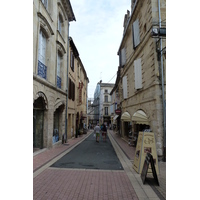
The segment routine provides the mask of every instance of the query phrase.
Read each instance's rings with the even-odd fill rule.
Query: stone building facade
[[[146,128],[150,129],[155,133],[157,146],[157,153],[160,158],[163,156],[164,148],[165,133],[164,126],[166,94],[165,90],[166,80],[165,74],[166,70],[166,63],[165,59],[166,49],[165,37],[158,35],[154,37],[152,33],[153,30],[158,32],[162,29],[165,30],[166,22],[166,1],[164,0],[156,1],[158,0],[149,0],[145,1],[139,0],[132,0],[131,5],[131,12],[128,11],[124,18],[124,26],[123,37],[118,51],[119,59],[119,68],[120,74],[117,78],[112,95],[115,91],[120,99],[120,105],[118,102],[118,106],[121,110],[121,127],[120,127],[122,136],[127,135],[130,129],[134,132],[139,132]],[[144,118],[143,121],[136,117],[141,114],[142,114]],[[162,43],[162,49],[160,49],[160,43]]]
[[[79,53],[73,40],[71,36],[69,39],[70,43],[69,60],[69,70],[68,77],[69,81],[68,88],[68,137],[69,138],[73,137],[76,133],[76,131],[79,129],[82,134],[84,126],[87,127],[88,124],[87,119],[87,92],[89,80],[87,76],[87,74],[83,64],[80,58]]]
[[[111,104],[111,98],[110,93],[113,88],[114,84],[110,83],[104,83],[100,82],[100,86],[99,105],[99,122],[100,124],[105,123],[106,125],[110,125],[111,123],[111,113],[114,112],[110,109],[112,109]]]
[[[68,42],[69,22],[76,20],[69,0],[58,0],[54,1],[46,0],[34,0],[33,3],[33,145],[34,149],[49,148],[57,144],[61,143],[62,135],[65,134],[66,107],[67,71],[67,64]]]
[[[94,118],[93,123],[95,126],[98,122],[101,126],[102,123],[109,125],[111,124],[111,118],[113,111],[112,102],[110,94],[114,86],[114,84],[110,83],[102,83],[102,80],[100,80],[97,84],[94,94],[93,109],[94,107]]]

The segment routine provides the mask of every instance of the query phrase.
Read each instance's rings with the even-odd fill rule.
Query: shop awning
[[[116,124],[117,123],[116,120],[119,116],[120,115],[115,115],[113,119],[113,124]]]
[[[149,125],[149,121],[146,114],[141,110],[138,110],[138,111],[134,113],[132,117],[132,121],[134,121],[138,124],[145,124]]]
[[[126,121],[131,121],[131,117],[129,113],[128,112],[124,112],[121,117],[121,120]]]
[[[115,118],[114,116],[113,121],[115,121],[119,116],[120,115],[115,115]]]

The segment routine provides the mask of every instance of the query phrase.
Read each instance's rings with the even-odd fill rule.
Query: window
[[[79,78],[79,74],[80,72],[79,73],[80,66],[79,68],[79,63],[77,63],[77,71],[78,73],[77,74]]]
[[[105,107],[104,109],[105,113],[103,114],[108,115],[108,107]]]
[[[69,83],[68,92],[69,90],[68,94],[68,98],[71,99],[72,99],[73,102],[75,99],[75,83],[74,85],[73,81],[71,81],[70,77],[69,79]]]
[[[105,102],[108,102],[108,96],[105,96]]]
[[[38,56],[38,60],[44,64],[45,66],[46,56],[45,58],[46,54],[46,37],[44,33],[43,34],[42,30],[40,30],[39,37],[39,41]]]
[[[123,96],[125,100],[127,97],[127,76],[124,76],[122,81],[123,81],[122,85],[123,83]]]
[[[41,76],[41,77],[46,79],[46,73],[47,69],[46,64],[46,40],[47,40],[45,35],[40,28],[39,37],[38,53],[38,75]]]
[[[58,52],[57,57],[57,87],[60,88],[61,88],[61,72],[60,74],[61,66],[61,59],[62,59],[60,54]]]
[[[74,70],[74,56],[72,51],[71,50],[70,61],[70,66],[72,70],[73,72]]]
[[[141,58],[134,61],[134,65],[135,79],[135,89],[141,89],[142,87],[142,74],[141,63],[141,59]]]
[[[124,66],[126,62],[126,55],[125,48],[123,48],[122,50],[121,48],[120,54],[119,58],[120,56],[120,66]]]
[[[62,26],[63,20],[61,14],[59,14],[58,21],[58,29],[61,35],[62,35]]]
[[[138,19],[134,21],[133,26],[133,48],[135,48],[139,45],[140,41],[140,37],[139,24],[139,20]]]
[[[108,90],[106,88],[105,93],[108,93]]]

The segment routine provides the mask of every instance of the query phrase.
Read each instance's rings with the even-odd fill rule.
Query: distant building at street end
[[[110,83],[102,83],[102,81],[98,82],[95,90],[94,99],[95,110],[94,108],[95,119],[101,124],[104,123],[108,126],[112,125],[111,124],[111,114],[113,113],[113,109],[112,104],[110,93],[114,86],[114,84]]]

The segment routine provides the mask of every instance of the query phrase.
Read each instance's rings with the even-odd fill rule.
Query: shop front
[[[103,123],[107,126],[109,126],[111,123],[111,117],[109,116],[103,116]]]
[[[122,136],[124,137],[128,137],[129,135],[130,130],[131,132],[131,116],[128,112],[124,112],[121,116],[122,127],[121,128],[122,132]]]
[[[133,125],[133,134],[136,139],[138,138],[138,136],[139,132],[147,130],[149,131],[150,129],[150,123],[148,118],[145,112],[141,110],[137,110],[133,115],[131,121],[132,119]],[[137,142],[136,143],[137,145]]]

